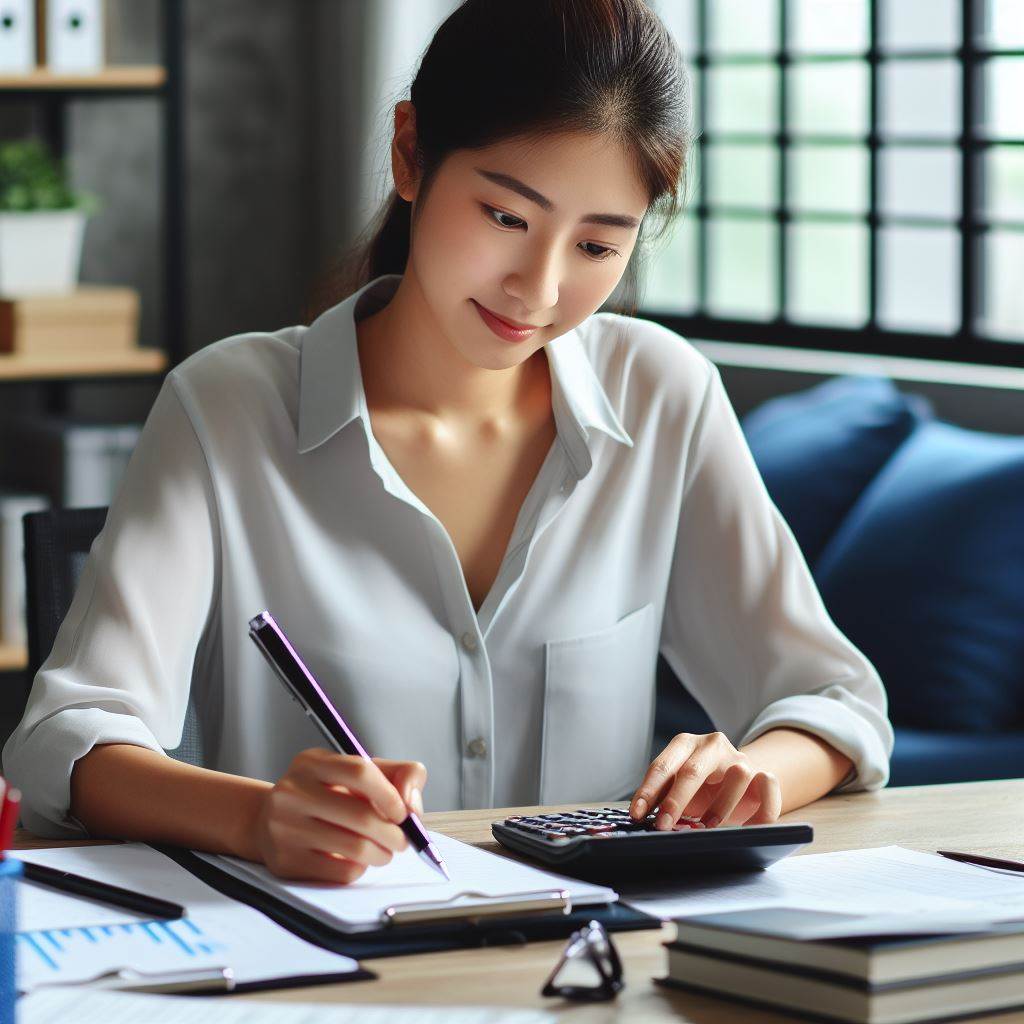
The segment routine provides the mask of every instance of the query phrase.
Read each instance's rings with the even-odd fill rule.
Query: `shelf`
[[[166,71],[161,65],[111,65],[96,73],[55,73],[43,68],[20,74],[0,74],[0,90],[24,91],[29,90],[128,90],[161,88],[166,83]]]
[[[26,670],[28,663],[28,651],[25,646],[0,643],[0,672],[21,671]]]
[[[124,376],[156,374],[167,369],[168,356],[162,349],[141,347],[122,351],[70,353],[59,353],[46,356],[23,354],[0,354],[0,381],[17,380],[66,379],[84,377]]]

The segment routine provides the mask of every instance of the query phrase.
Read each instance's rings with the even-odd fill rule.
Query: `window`
[[[694,184],[682,221],[652,262],[639,315],[660,320],[687,337],[1024,366],[1024,24],[1023,0],[648,0],[678,40],[690,74],[694,104]]]

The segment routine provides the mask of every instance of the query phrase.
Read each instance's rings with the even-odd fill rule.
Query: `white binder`
[[[44,35],[41,51],[42,60],[50,70],[61,72],[99,72],[104,64],[103,0],[40,0],[40,30]]]
[[[0,0],[0,73],[26,73],[35,69],[36,61],[35,6],[33,0]]]

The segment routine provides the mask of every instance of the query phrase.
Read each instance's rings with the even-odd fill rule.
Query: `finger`
[[[746,823],[751,824],[768,824],[776,822],[782,813],[782,803],[781,786],[776,775],[769,772],[762,772],[756,781],[760,798],[760,807],[749,819]]]
[[[427,779],[427,768],[420,762],[400,761],[374,758],[375,762],[400,793],[407,807],[418,813],[423,813],[422,795]]]
[[[398,791],[374,762],[360,757],[341,755],[331,751],[317,749],[308,751],[298,770],[303,776],[314,778],[324,785],[333,786],[339,785],[364,797],[378,808],[383,816],[396,823],[403,822],[408,815],[408,810]]]
[[[707,754],[695,753],[677,770],[674,780],[665,797],[661,800],[659,814],[654,826],[660,830],[671,829],[676,825],[683,811],[701,788],[714,766],[707,758]]]
[[[368,837],[343,827],[315,818],[310,818],[303,823],[295,837],[295,842],[307,848],[319,850],[325,853],[340,855],[346,859],[368,866],[380,867],[385,865],[393,859],[394,854],[392,850],[380,845]]]
[[[746,762],[740,761],[732,764],[726,769],[722,784],[716,797],[702,817],[705,827],[712,828],[729,818],[737,806],[747,793],[756,775],[761,774],[753,769]],[[755,787],[754,794],[758,793]]]
[[[349,884],[366,872],[366,865],[347,860],[313,849],[301,849],[293,852],[286,859],[266,865],[279,877],[289,880],[325,882],[342,885]]]
[[[674,738],[655,759],[649,767],[631,802],[630,815],[637,820],[644,818],[648,812],[659,804],[662,795],[671,784],[678,768],[692,753],[696,738],[690,734],[680,734]]]
[[[302,783],[305,800],[301,810],[308,818],[316,818],[333,825],[342,827],[372,840],[383,848],[396,852],[405,848],[408,842],[404,832],[395,824],[380,817],[375,807],[357,795],[336,792],[314,781]]]

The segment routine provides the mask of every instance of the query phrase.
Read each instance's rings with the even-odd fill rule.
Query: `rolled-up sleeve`
[[[875,668],[832,622],[795,538],[766,490],[716,367],[709,363],[711,373],[689,445],[679,523],[662,628],[661,650],[672,669],[704,707],[716,728],[740,748],[776,726],[798,728],[819,736],[852,760],[854,769],[835,791],[876,790],[887,784],[894,734],[887,716],[887,695]]]
[[[218,576],[219,528],[213,484],[202,446],[171,373],[161,387],[108,512],[104,526],[88,553],[69,609],[56,636],[54,646],[34,678],[24,717],[3,748],[4,775],[23,792],[22,815],[25,826],[41,836],[66,837],[84,834],[84,828],[70,813],[70,777],[75,762],[98,744],[130,743],[162,752],[180,743],[197,650],[211,613]]]

